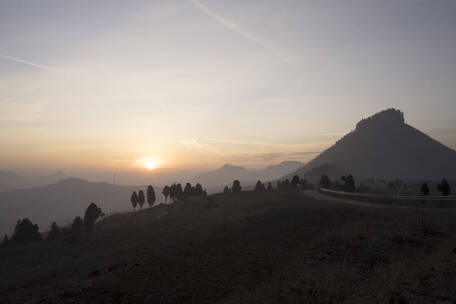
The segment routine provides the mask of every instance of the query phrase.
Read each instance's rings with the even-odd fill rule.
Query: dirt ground
[[[245,192],[240,194],[214,195],[206,199],[196,198],[170,206],[163,205],[138,212],[113,215],[100,222],[92,234],[76,238],[65,237],[57,240],[0,248],[0,303],[456,303],[456,212],[451,210],[379,207],[371,203],[349,202],[323,196],[314,192],[304,193],[270,192],[264,193]]]

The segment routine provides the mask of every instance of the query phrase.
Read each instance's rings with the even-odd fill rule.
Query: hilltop
[[[114,214],[100,221],[91,234],[78,237],[68,237],[0,248],[0,297],[4,303],[263,303],[437,303],[456,298],[454,286],[456,264],[454,257],[454,210],[429,210],[419,218],[415,209],[347,205],[319,199],[299,193],[277,191],[270,193],[246,192],[214,195],[206,198],[192,198],[170,205],[163,205],[133,213]]]
[[[323,152],[296,173],[302,176],[314,168],[327,164],[333,164],[356,176],[363,177],[371,177],[389,179],[399,178],[409,180],[425,180],[432,179],[437,180],[443,178],[456,179],[456,152],[413,127],[405,123],[404,113],[395,109],[389,109],[362,120],[356,124],[356,129],[340,139],[332,146]]]

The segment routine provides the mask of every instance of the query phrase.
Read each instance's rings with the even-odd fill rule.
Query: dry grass
[[[451,210],[426,209],[370,208],[320,201],[295,193],[246,193],[210,196],[210,200],[194,199],[172,206],[161,206],[139,212],[113,215],[100,223],[95,233],[70,243],[65,239],[0,249],[0,297],[3,303],[31,302],[50,303],[250,303],[420,303],[436,303],[455,300],[456,294],[456,257],[454,237],[456,230],[456,214]]]

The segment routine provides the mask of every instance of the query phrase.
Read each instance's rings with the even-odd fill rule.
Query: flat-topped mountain
[[[388,109],[358,122],[355,130],[347,134],[297,172],[302,175],[316,167],[326,164],[333,164],[342,168],[347,172],[362,177],[373,177],[391,179],[398,178],[414,180],[423,179],[440,179],[444,177],[452,179],[456,179],[456,152],[406,123],[402,112],[395,109]]]

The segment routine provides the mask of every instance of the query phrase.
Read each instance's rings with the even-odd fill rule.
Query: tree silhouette
[[[231,190],[232,188],[232,192],[241,192],[242,188],[240,184],[239,180],[234,180],[233,183]]]
[[[57,225],[56,222],[52,222],[51,228],[48,235],[48,239],[53,239],[61,235],[60,229]]]
[[[167,202],[167,199],[170,194],[170,187],[168,185],[164,185],[166,186],[162,189],[162,193],[165,197],[165,202]]]
[[[354,179],[352,175],[350,174],[347,176],[342,176],[341,179],[344,183],[343,187],[344,191],[349,192],[355,192],[356,190]]]
[[[136,192],[137,191],[134,191],[131,196],[130,200],[134,210],[135,210],[135,209],[138,204],[138,196]]]
[[[329,177],[325,174],[324,173],[321,177],[320,182],[319,182],[321,187],[324,188],[328,188],[331,184]]]
[[[176,183],[175,192],[175,196],[178,201],[183,199],[183,192],[182,187],[180,183],[178,183],[177,185]]]
[[[437,185],[437,190],[442,193],[443,196],[447,196],[450,192],[450,186],[445,178],[443,178],[441,182]]]
[[[84,219],[84,226],[85,232],[91,232],[93,229],[94,224],[98,218],[104,216],[104,215],[101,209],[95,203],[91,203],[88,207],[85,212]]]
[[[273,191],[274,190],[271,182],[268,182],[267,187],[267,189],[265,190],[269,191]]]
[[[174,202],[176,201],[175,196],[176,189],[176,185],[175,183],[171,185],[169,189],[169,193],[170,199]]]
[[[192,195],[192,189],[193,191],[191,184],[187,182],[184,188],[183,193],[184,196],[188,196]]]
[[[156,200],[154,189],[152,185],[149,185],[147,188],[147,202],[151,208]]]
[[[82,234],[83,230],[83,226],[84,226],[82,218],[79,216],[77,216],[73,221],[73,222],[70,229],[70,233],[73,234],[78,235]]]
[[[225,186],[223,193],[230,193],[231,191],[231,189],[227,186]]]
[[[2,246],[6,246],[9,245],[9,240],[7,234],[5,234],[4,237],[2,244]]]
[[[423,183],[421,187],[421,192],[422,196],[428,196],[430,192],[430,190],[427,184],[425,183]]]
[[[200,196],[204,196],[204,192],[201,184],[199,183],[198,182],[195,186],[195,191],[194,191],[196,195]]]
[[[291,183],[293,187],[293,188],[297,189],[298,184],[300,181],[299,177],[298,175],[294,175],[292,179]]]
[[[32,223],[29,219],[26,218],[21,221],[19,220],[18,219],[15,229],[14,233],[12,237],[13,242],[27,242],[40,240],[41,238],[38,225]]]
[[[145,200],[145,196],[143,191],[141,190],[139,190],[138,195],[138,203],[140,207],[141,210],[142,208],[143,204],[144,206]]]
[[[265,191],[265,187],[263,183],[259,180],[258,180],[255,186],[254,191]]]

